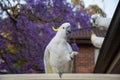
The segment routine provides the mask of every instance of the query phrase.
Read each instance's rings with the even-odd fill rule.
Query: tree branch
[[[0,6],[2,10],[6,12],[9,17],[15,22],[17,22],[17,21],[8,11],[9,8],[4,8],[1,2],[0,1]]]

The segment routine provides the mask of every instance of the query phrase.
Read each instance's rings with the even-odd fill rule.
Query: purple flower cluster
[[[90,27],[89,24],[90,15],[88,14],[83,10],[78,11],[74,12],[73,9],[73,7],[71,7],[71,4],[67,3],[66,0],[26,0],[26,4],[25,5],[21,5],[19,13],[17,15],[13,15],[13,16],[16,20],[17,21],[13,21],[9,16],[7,19],[0,19],[0,59],[1,59],[5,62],[1,63],[0,62],[0,73],[3,73],[1,70],[6,70],[4,73],[40,73],[44,72],[43,57],[45,48],[49,42],[53,37],[55,34],[56,33],[52,30],[52,26],[59,27],[62,23],[67,22],[68,22],[71,24],[72,28],[73,31],[78,29],[78,24],[76,23],[80,22],[80,24],[82,27],[83,28],[88,28]],[[74,50],[78,50],[78,48],[76,44],[73,44],[73,48]]]

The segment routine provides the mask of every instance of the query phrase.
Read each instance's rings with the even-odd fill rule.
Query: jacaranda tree
[[[4,19],[0,18],[0,73],[39,73],[44,72],[44,68],[43,61],[44,50],[46,46],[53,37],[55,34],[55,33],[52,29],[53,26],[57,28],[58,27],[63,23],[65,22],[69,22],[71,24],[72,30],[73,31],[78,29],[77,26],[79,21],[82,27],[86,29],[90,27],[89,25],[89,21],[90,15],[88,14],[83,10],[77,11],[73,11],[73,8],[70,3],[67,3],[66,0],[25,0],[26,4],[21,4],[21,1],[24,1],[22,0],[0,0],[0,15],[7,15],[8,17]],[[74,47],[75,48],[76,48],[75,44]]]

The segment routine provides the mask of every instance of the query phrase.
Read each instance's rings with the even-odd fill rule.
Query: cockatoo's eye
[[[64,26],[63,29],[65,29]]]

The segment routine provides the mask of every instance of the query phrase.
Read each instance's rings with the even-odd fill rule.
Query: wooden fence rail
[[[118,74],[64,74],[63,73],[62,78],[59,78],[58,74],[7,74],[5,75],[0,75],[0,80],[120,80],[120,75]]]

